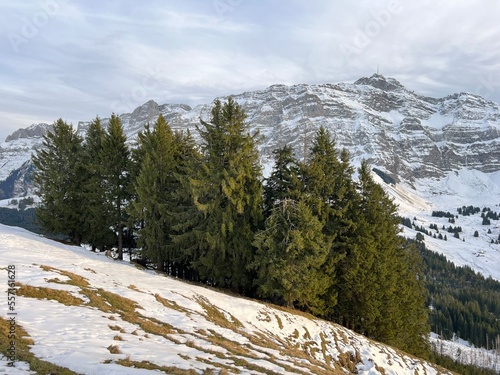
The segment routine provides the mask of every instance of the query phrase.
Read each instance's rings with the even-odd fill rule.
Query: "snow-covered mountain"
[[[299,158],[310,144],[315,131],[321,125],[329,129],[336,139],[338,148],[346,147],[351,153],[355,166],[364,157],[376,167],[390,176],[396,185],[384,184],[387,190],[394,196],[404,217],[420,217],[429,225],[431,210],[449,210],[453,212],[462,205],[472,205],[491,208],[500,203],[500,106],[472,93],[453,94],[440,99],[421,96],[406,88],[396,80],[376,74],[368,78],[362,78],[353,83],[310,85],[303,84],[291,86],[274,85],[264,90],[230,95],[245,108],[251,129],[260,131],[262,141],[259,146],[265,173],[269,172],[272,164],[271,151],[284,144],[293,145]],[[0,199],[22,196],[31,191],[31,182],[25,175],[30,172],[29,161],[32,153],[42,144],[42,135],[52,125],[38,124],[15,132],[0,145]],[[174,129],[190,129],[195,137],[200,118],[209,119],[212,103],[192,107],[181,104],[159,104],[149,101],[131,112],[119,115],[130,142],[134,143],[137,134],[148,122],[153,123],[161,113]],[[464,265],[481,245],[496,257],[488,261],[500,263],[500,246],[485,242],[499,235],[500,230],[494,221],[491,227],[493,234],[477,239],[475,248],[470,248],[470,242],[457,241],[446,255]],[[486,270],[485,274],[500,279],[495,267],[478,264],[478,270]],[[448,247],[429,238],[427,246],[442,253]],[[85,134],[91,119],[77,123],[76,127],[81,135]],[[468,256],[455,257],[457,249]],[[475,262],[486,262],[488,257],[482,257]]]
[[[293,86],[275,85],[261,91],[247,92],[231,96],[245,108],[252,130],[258,130],[263,137],[260,147],[263,163],[268,166],[272,150],[281,145],[287,144],[294,145],[299,158],[310,143],[315,130],[322,125],[329,129],[336,138],[338,146],[348,148],[356,161],[364,157],[390,174],[395,180],[412,182],[424,178],[444,178],[448,172],[466,168],[488,173],[500,170],[500,110],[499,105],[473,94],[461,93],[438,99],[421,96],[405,88],[397,80],[376,74],[368,78],[362,78],[354,83],[311,85],[302,84]],[[132,141],[145,124],[154,122],[160,113],[165,117],[174,129],[191,129],[196,137],[195,127],[201,118],[208,119],[212,104],[199,105],[193,108],[183,104],[166,104],[160,105],[153,101],[149,101],[131,112],[120,115],[128,137]],[[0,181],[6,179],[10,173],[30,159],[30,155],[41,143],[41,136],[51,125],[37,124],[13,133],[0,146]],[[90,121],[80,121],[76,127],[83,136]]]
[[[24,230],[0,225],[0,259],[2,280],[15,279],[17,291],[13,293],[15,305],[4,303],[0,305],[0,327],[8,327],[17,339],[14,349],[20,354],[23,345],[30,345],[29,351],[39,359],[71,370],[80,374],[158,374],[157,370],[171,374],[348,374],[450,374],[452,373],[395,349],[368,339],[345,328],[310,316],[248,299],[240,298],[163,276],[152,271],[141,270],[126,262],[118,262],[80,247],[72,247],[42,238]],[[9,367],[10,357],[0,357],[0,373],[18,374],[33,374],[25,362],[15,362],[15,367]],[[0,291],[7,297],[8,283],[3,281]]]

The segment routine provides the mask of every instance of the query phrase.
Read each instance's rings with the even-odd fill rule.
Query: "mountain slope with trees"
[[[399,236],[399,219],[394,205],[379,185],[374,182],[367,163],[362,163],[357,181],[346,151],[337,151],[331,135],[322,127],[316,132],[309,155],[299,161],[289,149],[278,150],[275,170],[268,181],[263,179],[257,150],[258,134],[250,132],[243,109],[234,100],[214,103],[210,121],[201,121],[198,129],[202,142],[196,147],[179,133],[173,133],[161,115],[151,130],[148,126],[140,135],[138,144],[133,152],[128,148],[119,118],[113,115],[104,134],[97,125],[92,129],[101,136],[87,134],[85,143],[60,119],[46,137],[46,144],[33,158],[39,168],[36,179],[41,199],[39,210],[42,225],[46,230],[66,235],[77,245],[89,234],[81,232],[96,224],[82,222],[72,227],[62,225],[67,218],[48,214],[49,210],[69,213],[83,221],[91,216],[81,214],[82,206],[78,200],[90,192],[101,193],[94,201],[103,201],[108,208],[103,229],[113,228],[118,259],[122,259],[123,239],[133,234],[141,247],[141,261],[169,274],[240,292],[248,296],[258,296],[301,309],[343,324],[369,337],[424,356],[428,349],[425,337],[429,334],[419,259],[413,248],[406,245]],[[83,155],[96,147],[96,138],[102,141],[98,159],[103,165],[90,168],[82,164]],[[65,195],[53,194],[53,181],[63,181],[81,169],[73,184],[65,184]],[[179,203],[187,208],[183,215],[176,215]],[[93,248],[103,244],[100,238]],[[96,183],[95,190],[88,183]]]

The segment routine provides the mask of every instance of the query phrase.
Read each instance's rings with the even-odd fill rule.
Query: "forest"
[[[242,108],[230,98],[225,102],[215,101],[209,121],[200,120],[197,130],[201,141],[197,143],[189,132],[174,132],[162,116],[139,133],[136,143],[130,147],[119,118],[113,114],[107,127],[103,127],[99,118],[93,120],[84,137],[79,136],[71,125],[59,119],[45,136],[43,146],[32,158],[36,168],[34,179],[41,202],[36,209],[38,222],[45,231],[66,236],[75,244],[88,243],[93,250],[117,247],[117,259],[123,259],[124,247],[140,248],[139,261],[167,274],[313,313],[317,316],[336,322],[365,335],[417,355],[428,354],[427,335],[430,331],[421,257],[415,245],[401,238],[396,207],[380,186],[372,180],[370,166],[363,161],[354,179],[355,171],[347,150],[338,150],[330,133],[324,128],[318,128],[304,161],[297,159],[292,148],[286,145],[274,150],[274,165],[269,177],[263,178],[257,147],[260,137],[258,133],[251,134]]]

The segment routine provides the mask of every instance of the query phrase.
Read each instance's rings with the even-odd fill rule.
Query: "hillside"
[[[448,173],[443,179],[420,179],[416,190],[411,189],[407,184],[385,184],[379,176],[375,177],[397,204],[400,216],[408,218],[417,226],[426,228],[431,232],[430,236],[424,235],[426,247],[443,255],[458,266],[468,266],[487,277],[491,277],[500,281],[500,244],[490,242],[498,240],[500,233],[500,222],[492,219],[489,225],[482,225],[481,213],[468,216],[461,215],[456,211],[459,207],[472,205],[481,209],[486,207],[496,212],[500,211],[500,203],[499,172],[488,174],[478,171],[463,168],[457,171]],[[447,217],[432,217],[432,211],[440,211],[449,212],[455,216],[455,224],[450,224]],[[441,229],[444,225],[447,229],[450,225],[463,228],[459,239],[454,238],[453,234]],[[402,225],[404,237],[415,239],[418,232]],[[442,240],[432,237],[440,233],[447,236],[447,241]],[[430,224],[436,224],[439,230],[430,230]],[[478,237],[474,237],[475,230],[479,233]]]
[[[13,315],[8,315],[7,302],[1,305],[2,319],[16,318],[15,334],[20,338],[22,326],[31,342],[31,352],[40,359],[81,374],[149,374],[155,369],[171,374],[221,374],[234,373],[257,374],[342,374],[357,371],[361,374],[448,374],[448,372],[394,349],[367,339],[340,326],[305,315],[246,299],[242,299],[137,268],[133,264],[115,261],[82,248],[67,246],[35,235],[24,230],[0,225],[0,259],[2,279],[7,280],[9,266],[15,269],[15,279],[18,286]],[[0,362],[0,371],[12,374],[29,374],[28,365],[16,362],[16,371],[9,367],[4,356]],[[5,294],[8,285],[4,281],[2,288]],[[22,345],[18,341],[17,350],[21,353]],[[6,320],[0,320],[5,330]]]

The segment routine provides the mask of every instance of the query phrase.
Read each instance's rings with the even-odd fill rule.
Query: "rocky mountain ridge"
[[[245,108],[252,131],[259,131],[262,137],[260,148],[264,169],[269,168],[272,150],[285,144],[292,145],[301,159],[311,142],[317,128],[324,126],[335,136],[338,148],[348,148],[356,165],[363,158],[368,159],[373,165],[391,175],[394,180],[412,183],[421,178],[441,178],[451,171],[455,171],[465,167],[488,173],[500,170],[500,105],[470,93],[459,93],[437,99],[419,95],[407,89],[397,80],[376,74],[349,83],[309,85],[301,84],[291,86],[273,85],[264,90],[253,91],[231,96]],[[159,104],[151,100],[136,108],[133,112],[119,115],[131,144],[147,122],[152,123],[161,113],[174,129],[185,130],[190,129],[195,137],[200,118],[208,120],[212,103],[192,107],[182,104]],[[0,147],[0,181],[6,179],[10,173],[30,159],[31,154],[42,142],[41,133],[51,127],[46,124],[39,124],[13,132]],[[84,135],[90,121],[80,121],[77,126],[78,132]],[[105,124],[108,119],[102,119]]]

